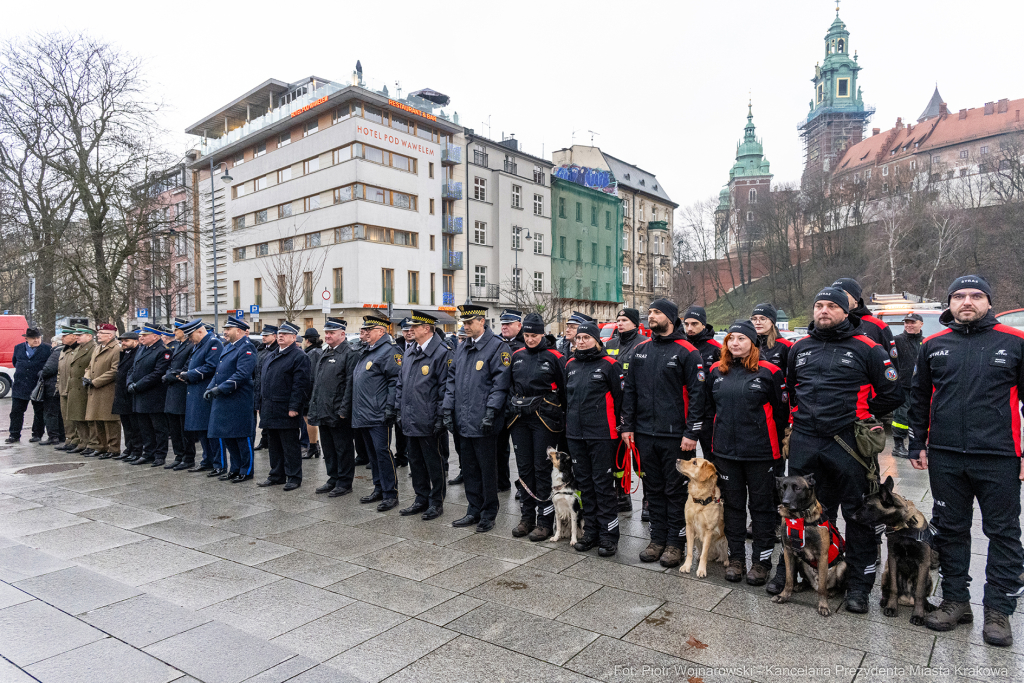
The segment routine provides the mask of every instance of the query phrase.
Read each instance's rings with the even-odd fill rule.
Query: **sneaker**
[[[725,572],[725,579],[730,582],[736,583],[742,580],[746,569],[744,560],[738,559],[731,559]]]
[[[746,576],[746,581],[748,585],[755,586],[760,586],[766,583],[770,570],[770,565],[759,562],[755,562],[751,566]]]
[[[521,520],[517,526],[513,529],[512,533],[513,537],[519,538],[529,535],[534,529],[535,525],[527,520]]]
[[[537,526],[529,533],[528,540],[532,542],[538,542],[545,541],[553,535],[552,529],[541,526]]]
[[[664,550],[660,558],[660,563],[663,567],[670,568],[678,566],[681,563],[683,554],[681,548],[673,546],[667,546]]]
[[[639,559],[643,562],[655,562],[660,558],[666,546],[655,543],[652,541],[639,555]]]
[[[959,624],[968,624],[973,622],[973,615],[969,602],[960,602],[943,600],[937,609],[925,617],[924,623],[929,629],[937,631],[951,631]]]
[[[984,607],[984,619],[983,636],[984,642],[991,645],[1003,647],[1010,647],[1013,643],[1013,639],[1012,632],[1009,620],[1009,616],[991,607]]]
[[[784,590],[786,582],[786,572],[784,562],[780,562],[777,567],[774,575],[766,586],[766,592],[771,595],[778,595]]]

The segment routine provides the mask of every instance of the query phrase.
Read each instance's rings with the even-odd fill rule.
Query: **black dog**
[[[830,594],[845,585],[847,567],[844,556],[844,543],[833,523],[827,519],[822,506],[816,499],[813,475],[802,476],[776,477],[778,497],[782,504],[778,508],[784,523],[782,536],[786,576],[785,589],[772,600],[777,603],[784,603],[789,600],[794,590],[797,572],[818,592],[818,613],[823,616],[830,616],[831,612],[827,599]]]
[[[885,571],[881,585],[882,593],[881,604],[884,616],[897,617],[900,604],[914,607],[909,623],[923,625],[925,612],[936,609],[926,598],[931,594],[933,586],[931,570],[939,565],[937,552],[932,546],[934,531],[922,512],[918,511],[912,502],[893,492],[894,481],[889,476],[877,492],[863,496],[864,505],[854,518],[858,521],[873,525],[885,523],[888,553]]]

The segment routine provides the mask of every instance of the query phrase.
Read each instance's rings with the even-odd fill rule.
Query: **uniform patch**
[[[166,360],[167,359],[170,359],[171,355],[172,354],[167,353],[166,352],[164,356]]]
[[[447,363],[449,367],[452,365],[454,359],[452,358],[448,358]]]
[[[705,381],[705,374],[702,370],[697,373],[697,377],[698,381],[703,382]]]
[[[475,367],[477,371],[481,370],[482,369],[484,364],[482,360],[478,360],[476,363]]]
[[[893,368],[889,367],[885,373],[887,379],[891,381],[895,381],[898,377],[897,371]]]
[[[246,355],[252,355],[252,352],[247,350]]]
[[[427,376],[429,373],[429,365],[423,365],[421,368],[421,372],[423,376]]]
[[[402,354],[394,354],[393,357],[397,365],[400,366],[402,365]]]
[[[894,359],[898,358],[898,354],[897,347],[893,346],[890,351],[890,356]]]
[[[511,354],[504,350],[501,354],[501,361],[504,366],[507,367],[510,365]]]
[[[372,366],[372,361],[367,361],[366,366],[365,364],[365,369],[369,371]]]

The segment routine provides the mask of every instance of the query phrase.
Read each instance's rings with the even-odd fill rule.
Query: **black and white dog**
[[[572,461],[569,455],[549,446],[547,450],[547,455],[553,466],[552,475],[551,501],[554,507],[555,527],[551,542],[556,542],[561,539],[564,529],[568,524],[571,546],[577,543],[578,533],[582,533],[583,520],[579,517],[580,507],[575,479],[573,475]]]

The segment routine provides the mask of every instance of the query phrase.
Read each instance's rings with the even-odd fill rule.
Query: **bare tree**
[[[563,298],[553,285],[551,292],[535,292],[532,287],[522,287],[516,288],[514,281],[510,278],[502,282],[499,286],[500,300],[515,301],[518,309],[524,314],[535,313],[539,315],[546,325],[556,323],[565,319],[570,299]]]
[[[306,248],[296,243],[301,237],[291,236],[276,241],[277,252],[259,259],[259,269],[270,292],[275,298],[286,320],[295,321],[300,313],[314,305],[314,284],[320,280],[327,258],[329,248]]]
[[[934,249],[931,261],[931,268],[921,294],[923,299],[931,294],[936,275],[942,266],[953,259],[957,255],[967,242],[969,232],[965,213],[961,210],[954,207],[939,205],[933,205],[927,210],[925,222],[927,239]]]
[[[727,294],[730,288],[723,283],[720,271],[719,257],[725,257],[731,279],[732,277],[732,264],[729,252],[728,227],[723,224],[723,217],[717,213],[718,201],[716,197],[711,197],[682,208],[675,223],[673,257],[675,261],[674,268],[677,278],[691,278],[690,273],[695,273],[702,283],[710,283],[715,299],[724,295],[732,306]],[[736,288],[736,281],[732,278],[731,287]]]

